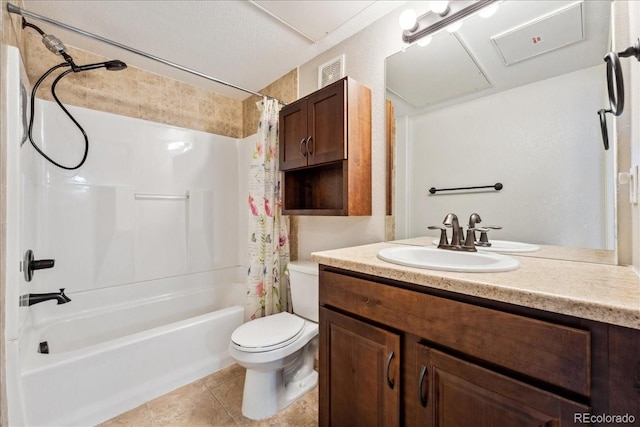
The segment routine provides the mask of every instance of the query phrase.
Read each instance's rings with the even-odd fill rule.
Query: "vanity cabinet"
[[[397,334],[321,307],[320,312],[320,320],[323,330],[320,336],[321,344],[331,356],[327,361],[332,376],[321,379],[331,382],[322,388],[327,390],[326,403],[330,409],[327,413],[328,418],[325,425],[338,425],[355,426],[360,425],[399,426],[399,368],[400,338]]]
[[[320,265],[320,426],[360,425],[393,425],[450,427],[505,426],[561,426],[590,425],[580,421],[577,414],[634,414],[640,424],[640,333],[634,330],[430,288]],[[354,422],[346,415],[350,409],[367,422]]]
[[[414,373],[418,380],[418,386],[414,388],[416,395],[407,402],[415,407],[414,414],[415,420],[408,420],[407,425],[434,426],[474,426],[478,427],[503,426],[550,426],[573,425],[574,414],[589,412],[589,407],[571,401],[469,362],[423,345],[418,344],[414,347],[417,354]]]
[[[371,89],[348,77],[340,80],[282,108],[279,121],[279,166],[284,175],[284,199],[283,214],[288,215],[371,215]]]

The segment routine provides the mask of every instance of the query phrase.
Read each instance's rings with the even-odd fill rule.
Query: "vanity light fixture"
[[[430,36],[425,36],[418,40],[417,43],[419,46],[424,47],[430,44],[432,40],[432,37]]]
[[[451,32],[457,31],[463,19],[482,10],[484,15],[491,16],[497,7],[498,0],[458,0],[454,1],[429,1],[430,11],[417,18],[416,13],[410,9],[404,11],[400,17],[400,24],[403,31],[402,39],[406,43],[410,44],[422,38],[430,35],[445,28]],[[488,9],[495,9],[492,11]]]

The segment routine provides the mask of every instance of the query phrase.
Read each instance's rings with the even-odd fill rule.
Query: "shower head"
[[[127,68],[127,65],[123,62],[119,60],[113,60],[105,62],[105,68],[110,71],[119,71]]]
[[[79,66],[72,67],[74,72],[78,72],[92,70],[100,68],[105,68],[110,71],[118,71],[127,68],[127,66],[124,62],[117,60],[108,61],[99,63],[88,64]]]

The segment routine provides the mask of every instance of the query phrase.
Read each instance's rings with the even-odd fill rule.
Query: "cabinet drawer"
[[[443,298],[332,272],[320,270],[320,305],[335,307],[409,333],[445,347],[585,396],[590,396],[590,332]]]

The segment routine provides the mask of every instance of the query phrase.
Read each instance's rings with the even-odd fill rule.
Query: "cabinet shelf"
[[[287,215],[345,215],[344,202],[344,176],[345,162],[338,162],[325,165],[289,171],[285,175],[285,199],[283,213]]]

